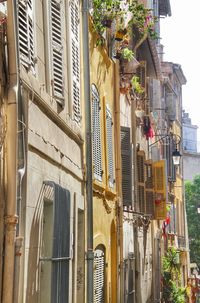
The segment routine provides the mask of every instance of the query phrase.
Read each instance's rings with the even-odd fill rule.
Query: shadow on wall
[[[52,199],[51,197],[52,195],[52,187],[43,184],[40,191],[33,218],[30,233],[30,238],[28,256],[28,260],[27,281],[26,302],[30,303],[34,303],[39,302],[40,268],[40,264],[39,260],[40,254],[40,249],[42,245],[41,240],[42,217],[43,211],[43,204],[44,198],[48,197]]]

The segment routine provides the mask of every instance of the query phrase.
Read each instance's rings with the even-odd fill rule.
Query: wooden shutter
[[[94,254],[94,302],[97,303],[104,303],[104,291],[105,285],[104,287],[105,273],[105,260],[104,251],[101,249],[95,249]]]
[[[166,219],[167,209],[166,211],[167,195],[167,179],[166,166],[166,162],[165,160],[161,160],[157,162],[153,162],[154,183],[155,197],[155,218],[159,220]]]
[[[34,68],[34,42],[33,21],[33,5],[32,0],[24,1],[26,0],[19,0],[18,11],[18,15],[19,35],[19,46],[20,58],[22,63],[27,69]]]
[[[145,185],[145,193],[146,207],[145,211],[147,215],[148,214],[152,216],[153,219],[155,215],[154,197],[154,191],[153,176],[153,172],[152,161],[150,160],[146,161],[145,162],[145,174],[146,178]]]
[[[56,99],[56,101],[62,105],[63,105],[64,99],[64,86],[63,81],[64,77],[63,66],[63,54],[62,21],[62,2],[57,0],[51,0],[50,15],[51,28],[52,56],[51,61],[52,59],[52,81],[53,95]]]
[[[109,186],[112,187],[113,187],[114,179],[114,173],[113,148],[113,132],[112,128],[113,123],[112,122],[112,118],[111,113],[108,107],[106,107],[106,134],[107,150],[108,168],[108,178]]]
[[[71,91],[72,102],[73,112],[73,117],[75,121],[79,123],[81,118],[80,99],[80,41],[79,37],[80,27],[80,21],[79,4],[79,0],[72,0],[74,1],[69,1],[69,33],[70,39],[69,43],[70,55],[70,70],[71,72],[70,77],[71,77],[70,81]]]
[[[55,260],[52,264],[52,293],[51,302],[56,303],[69,302],[69,284],[70,280],[69,275],[69,263],[70,251],[71,234],[70,221],[70,192],[56,184],[55,183],[54,190],[55,190],[54,197],[54,224],[53,247],[53,252],[52,256]]]
[[[101,134],[100,115],[100,101],[99,94],[95,85],[92,85],[92,133],[93,153],[93,166],[94,176],[97,180],[102,181],[102,160],[101,141]]]
[[[176,118],[176,100],[175,96],[173,92],[170,92],[166,91],[166,104],[167,114],[170,121],[174,121]]]
[[[139,208],[140,212],[146,213],[146,204],[145,187],[145,165],[144,167],[145,161],[145,155],[144,151],[138,151],[137,154],[137,177],[138,183],[137,187],[138,191],[138,198]]]
[[[123,204],[128,206],[132,206],[132,163],[131,152],[130,133],[130,128],[128,127],[121,127],[121,149],[122,169],[122,188]]]
[[[41,286],[46,289],[41,288],[41,296],[42,302],[57,303],[70,302],[70,291],[69,291],[71,283],[70,274],[70,266],[72,251],[72,241],[71,206],[70,191],[51,181],[45,181],[44,184],[46,188],[45,192],[47,196],[43,199],[47,199],[44,203],[43,233],[42,246],[42,255],[39,260],[43,262],[41,269],[42,269],[41,276]]]

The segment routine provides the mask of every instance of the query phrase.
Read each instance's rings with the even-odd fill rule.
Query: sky
[[[168,61],[180,64],[187,81],[186,85],[183,86],[183,108],[188,112],[193,124],[198,126],[198,141],[200,141],[200,98],[199,94],[200,88],[200,37],[199,33],[200,29],[199,20],[200,22],[200,0],[170,0],[171,6],[172,16],[161,19],[161,42],[164,46],[164,61]]]

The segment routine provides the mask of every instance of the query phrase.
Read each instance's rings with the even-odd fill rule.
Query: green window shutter
[[[95,179],[102,181],[102,160],[101,141],[101,133],[100,114],[100,100],[98,91],[95,85],[92,85],[92,133],[93,153],[93,170]]]
[[[63,105],[64,99],[64,85],[63,81],[64,77],[63,66],[63,50],[62,31],[63,33],[62,26],[62,1],[55,0],[51,0],[50,10],[51,34],[51,38],[52,48],[51,50],[52,54],[51,58],[52,62],[52,83],[53,95],[56,99],[56,101],[62,105]]]
[[[69,260],[65,260],[61,258],[70,257],[70,244],[71,240],[70,225],[70,192],[67,190],[56,184],[54,186],[54,222],[53,245],[53,251],[52,255],[54,259],[60,258],[60,260],[53,262],[52,267],[52,294],[51,303],[58,303],[69,302]]]
[[[144,167],[145,159],[145,155],[144,151],[138,151],[137,154],[137,171],[138,189],[138,198],[139,208],[140,212],[146,213],[146,204],[145,187],[145,165]]]
[[[79,0],[75,0],[73,1],[69,1],[69,34],[70,40],[69,38],[70,60],[69,59],[70,67],[70,72],[71,70],[70,77],[71,77],[70,82],[70,88],[72,100],[73,115],[73,119],[78,123],[80,123],[81,119],[80,91],[80,40],[79,36],[80,30],[80,19],[79,4]]]
[[[42,254],[39,260],[42,262],[40,279],[42,288],[40,293],[42,302],[57,303],[70,302],[70,286],[71,282],[70,275],[70,266],[72,255],[72,239],[71,206],[70,191],[51,181],[44,181],[45,190],[43,191],[48,195],[44,197],[43,220],[43,229],[42,250]]]
[[[130,128],[128,127],[121,127],[121,149],[122,169],[122,191],[123,201],[123,205],[130,206],[132,206],[132,161],[131,152],[130,133]]]
[[[113,187],[114,181],[114,169],[113,152],[113,132],[112,128],[113,123],[112,122],[112,118],[111,113],[108,107],[106,107],[106,132],[107,148],[108,166],[108,175],[109,173],[108,179],[110,188],[111,187]]]
[[[105,279],[105,257],[104,252],[102,249],[98,248],[94,250],[94,302],[97,303],[104,303],[104,297]]]
[[[18,11],[18,15],[19,37],[19,45],[20,59],[25,68],[30,69],[34,69],[34,40],[33,19],[33,4],[32,0],[25,1],[23,0],[19,0]]]

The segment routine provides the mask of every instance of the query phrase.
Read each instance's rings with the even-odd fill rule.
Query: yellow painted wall
[[[102,182],[94,180],[93,189],[93,205],[94,239],[94,249],[99,245],[103,245],[105,249],[105,260],[106,264],[105,269],[105,302],[109,302],[116,303],[117,281],[117,229],[116,225],[117,221],[117,212],[116,207],[117,203],[115,183],[113,189],[110,189],[108,185],[107,162],[106,144],[105,135],[105,109],[107,104],[112,114],[112,119],[114,124],[114,101],[115,91],[114,62],[108,57],[107,53],[103,47],[95,47],[95,41],[96,37],[92,30],[90,23],[90,76],[91,84],[96,85],[100,96],[101,116],[101,127],[102,149],[102,167],[103,171]],[[113,129],[113,158],[115,153],[114,142],[114,126]],[[115,157],[114,162],[115,164]]]

